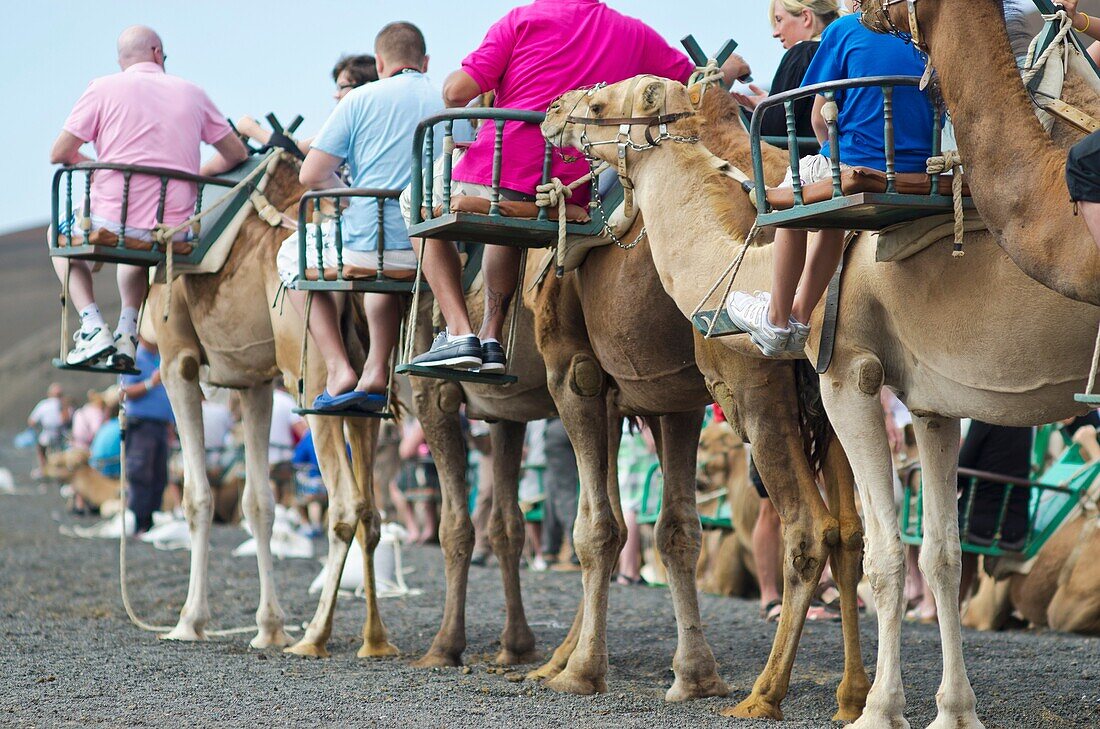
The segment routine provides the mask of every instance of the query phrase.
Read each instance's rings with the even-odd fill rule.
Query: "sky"
[[[0,35],[0,99],[5,100],[0,129],[8,147],[2,168],[10,185],[0,195],[0,234],[47,222],[49,215],[49,149],[72,106],[92,78],[118,71],[114,41],[123,27],[139,23],[152,26],[163,36],[167,70],[202,85],[224,114],[234,119],[246,114],[259,118],[272,111],[285,123],[300,113],[305,119],[299,134],[315,132],[333,108],[331,66],[342,53],[371,52],[375,33],[389,21],[412,21],[425,33],[430,59],[429,74],[439,83],[481,40],[489,26],[517,4],[519,0],[402,0],[322,0],[243,3],[208,0],[80,0],[46,0],[38,3],[11,2]],[[768,0],[608,0],[611,7],[645,21],[676,46],[685,34],[694,34],[706,53],[713,53],[729,38],[736,40],[757,81],[769,82],[784,51],[772,36],[767,16]]]

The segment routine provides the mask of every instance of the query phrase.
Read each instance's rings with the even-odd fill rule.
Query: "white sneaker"
[[[790,334],[790,328],[775,328],[768,320],[769,297],[764,294],[753,295],[740,291],[732,293],[726,304],[726,310],[734,324],[749,334],[751,339],[766,357],[773,357],[785,352]]]
[[[81,365],[90,364],[113,353],[115,349],[115,344],[109,332],[105,326],[98,326],[90,331],[78,330],[73,337],[75,345],[66,356],[66,364],[73,365]]]
[[[114,336],[114,352],[109,358],[108,363],[112,368],[124,370],[133,369],[135,365],[137,338],[132,335],[128,335],[118,332]]]
[[[788,327],[790,334],[784,351],[790,353],[800,353],[804,352],[806,343],[808,339],[810,331],[810,327],[795,320],[792,315],[788,321]],[[770,305],[770,292],[764,292],[756,291],[753,295]]]

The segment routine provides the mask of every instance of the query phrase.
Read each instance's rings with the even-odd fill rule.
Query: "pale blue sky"
[[[258,118],[272,110],[284,121],[299,113],[305,117],[302,132],[316,131],[332,107],[330,69],[338,56],[347,52],[371,52],[375,34],[387,21],[409,20],[424,30],[431,59],[429,73],[440,82],[481,39],[489,26],[520,1],[498,0],[381,0],[229,2],[209,0],[98,0],[49,0],[37,3],[13,2],[6,9],[7,18],[0,32],[0,95],[5,107],[0,126],[5,146],[7,188],[0,195],[0,233],[46,222],[49,215],[49,147],[76,99],[91,78],[117,71],[114,40],[125,26],[139,22],[153,27],[163,36],[168,70],[202,85],[225,115],[235,118],[248,113]],[[758,81],[769,82],[783,50],[771,36],[767,16],[768,0],[609,0],[614,8],[647,21],[675,45],[684,34],[694,33],[706,52],[712,52],[730,36],[737,40]]]

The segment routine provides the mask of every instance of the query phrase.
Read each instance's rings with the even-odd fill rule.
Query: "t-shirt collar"
[[[144,73],[163,73],[165,72],[162,66],[154,62],[151,61],[147,62],[139,62],[131,65],[125,69],[125,72]]]

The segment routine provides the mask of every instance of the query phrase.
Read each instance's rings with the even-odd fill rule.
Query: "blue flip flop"
[[[313,403],[313,409],[318,411],[341,412],[362,409],[369,400],[371,396],[362,391],[354,390],[336,396],[330,395],[326,389],[316,397]]]
[[[356,402],[356,408],[365,412],[379,412],[385,408],[387,400],[387,395],[379,393],[366,393],[366,397]]]

